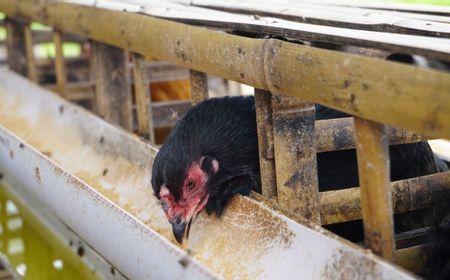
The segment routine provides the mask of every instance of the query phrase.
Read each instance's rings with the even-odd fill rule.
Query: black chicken
[[[157,155],[153,165],[152,184],[156,196],[160,200],[165,213],[173,228],[173,233],[179,243],[188,238],[190,225],[199,212],[206,208],[208,214],[215,212],[220,216],[228,200],[236,193],[248,195],[251,190],[260,192],[259,163],[254,97],[224,97],[205,101],[192,108],[176,125]],[[355,149],[317,154],[320,191],[354,186],[358,186],[358,175]],[[397,180],[434,173],[439,169],[433,153],[426,142],[390,147],[391,163],[391,180]],[[316,119],[347,117],[347,115],[325,107],[316,106]],[[349,232],[355,232],[353,227]]]

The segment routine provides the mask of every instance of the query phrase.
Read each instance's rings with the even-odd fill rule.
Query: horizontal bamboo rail
[[[423,244],[412,247],[406,248],[395,251],[395,257],[397,265],[398,265],[404,268],[415,273],[421,272],[423,269],[429,256],[431,249],[431,244]]]
[[[439,203],[445,203],[449,201],[450,197],[450,172],[444,172],[420,177],[397,181],[391,183],[393,207],[394,213],[401,213],[429,207]],[[322,224],[330,224],[354,220],[361,219],[361,204],[359,187],[324,192],[320,192],[321,216]]]
[[[450,74],[396,63],[304,46],[272,39],[252,39],[126,12],[120,12],[64,3],[49,3],[37,4],[33,1],[3,0],[0,4],[0,10],[13,17],[20,15],[42,22],[66,32],[87,36],[98,41],[204,72],[271,91],[275,95],[287,95],[301,98],[307,101],[322,104],[362,118],[418,132],[428,136],[450,138],[450,104],[449,100],[450,84]],[[204,44],[205,40],[215,44]]]
[[[323,120],[316,121],[316,146],[317,152],[324,152],[340,150],[353,149],[355,148],[355,143],[353,119],[352,117],[346,118]],[[389,145],[404,144],[424,141],[427,139],[422,135],[402,129],[391,127],[387,127],[386,130],[387,140]]]

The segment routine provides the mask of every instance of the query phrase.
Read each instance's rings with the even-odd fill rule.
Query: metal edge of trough
[[[45,205],[58,217],[130,279],[149,279],[154,277],[158,279],[178,279],[194,277],[198,279],[215,279],[219,277],[174,245],[112,202],[97,191],[56,163],[1,125],[0,118],[0,169],[9,174],[24,186],[34,196]],[[63,104],[68,110],[72,105],[49,92],[48,100],[55,99],[52,105]],[[122,142],[127,138],[132,141],[131,137],[100,119],[104,126],[105,130],[117,130],[117,134],[122,134]],[[5,77],[12,78],[15,74],[1,70],[0,80]],[[29,86],[39,88],[33,84],[17,76],[13,78],[17,82],[26,82]],[[88,112],[80,108],[75,109],[81,114]],[[87,116],[88,123],[95,117]],[[179,264],[189,262],[189,267]]]
[[[339,278],[415,279],[413,275],[318,227],[314,229],[297,223],[257,202],[240,196],[233,199],[222,219],[201,215],[193,225],[191,237],[198,254],[193,258],[133,216],[125,211],[91,187],[28,144],[3,126],[0,117],[0,169],[14,177],[89,244],[128,277],[135,279],[147,279],[155,277],[163,279],[207,279],[218,278],[217,274],[227,278],[290,278],[296,277],[334,279]],[[78,107],[67,102],[9,71],[0,69],[0,101],[2,86],[11,91],[6,95],[12,99],[27,96],[27,110],[57,110],[63,105],[66,113],[62,121],[68,126],[76,129],[73,119],[84,120],[84,126],[93,128],[92,135],[84,131],[77,131],[87,137],[94,137],[92,141],[86,140],[85,146],[97,142],[99,133],[107,134],[111,140],[108,153],[120,153],[141,168],[149,168],[148,157],[153,157],[155,150],[149,146]],[[127,152],[128,147],[143,151],[138,155]],[[223,272],[220,267],[229,265],[229,270]],[[41,131],[40,133],[56,133],[53,131]],[[13,114],[20,108],[14,108]],[[222,247],[216,244],[223,242]]]
[[[32,216],[33,220],[29,222],[32,228],[37,231],[42,235],[48,237],[58,239],[53,241],[63,247],[58,247],[58,254],[69,261],[76,263],[78,258],[86,267],[85,273],[95,273],[100,279],[123,280],[129,279],[118,271],[104,258],[53,214],[47,207],[35,199],[34,196],[30,196],[28,191],[14,178],[8,176],[5,176],[0,180],[0,184],[8,195],[15,205],[19,205],[20,213],[25,218]],[[14,274],[15,272],[11,267],[11,270]],[[19,279],[17,276],[15,279]]]

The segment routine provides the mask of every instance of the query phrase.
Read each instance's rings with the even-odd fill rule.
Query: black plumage
[[[253,97],[225,97],[206,100],[191,109],[176,125],[160,150],[154,162],[152,181],[154,191],[158,199],[161,186],[165,185],[174,196],[176,201],[180,198],[181,187],[186,177],[189,166],[202,157],[217,159],[220,167],[217,173],[211,172],[211,160],[207,160],[202,169],[210,175],[206,186],[209,197],[205,208],[208,213],[216,212],[220,216],[227,202],[236,193],[247,195],[252,190],[260,193],[260,186],[258,148],[255,110]],[[392,181],[431,174],[439,171],[439,164],[427,142],[422,142],[403,145],[390,146],[391,174]],[[317,155],[319,183],[319,190],[323,191],[358,186],[358,175],[356,155],[356,150],[345,150],[321,153]],[[329,229],[353,241],[360,241],[363,237],[361,220],[346,224],[328,226]],[[316,105],[316,120],[324,119],[348,117],[348,115],[322,106]],[[412,222],[410,217],[404,219],[397,217],[396,221],[397,231],[407,229],[417,218],[413,215]]]
[[[152,178],[152,184],[156,195],[158,195],[160,186],[164,183],[177,199],[180,195],[180,188],[190,164],[203,156],[207,156],[217,159],[220,165],[219,172],[212,177],[208,184],[209,197],[206,208],[208,214],[214,211],[220,215],[226,203],[234,194],[239,193],[247,196],[251,190],[260,192],[258,148],[254,102],[253,97],[226,97],[218,99],[209,99],[192,108],[188,112],[175,126],[157,155],[154,162]]]

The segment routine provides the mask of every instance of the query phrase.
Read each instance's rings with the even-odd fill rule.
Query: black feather
[[[208,183],[209,201],[206,209],[210,213],[215,210],[219,215],[225,204],[234,193],[249,193],[250,189],[260,192],[259,166],[255,110],[253,97],[226,97],[218,99],[213,98],[202,102],[189,110],[187,114],[177,123],[156,157],[153,165],[152,186],[157,196],[163,183],[177,200],[180,196],[181,187],[188,168],[194,161],[198,161],[201,157],[206,156],[202,166],[203,170],[211,172],[212,167],[211,158],[217,159],[219,163],[219,170]],[[237,178],[242,182],[247,182],[237,187],[231,182],[235,182]],[[247,186],[249,190],[243,191],[242,186]]]

